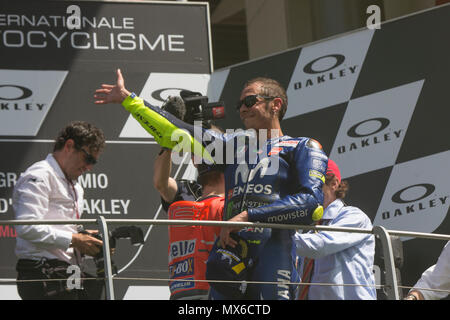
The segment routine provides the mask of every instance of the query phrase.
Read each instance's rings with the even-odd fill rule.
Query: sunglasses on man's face
[[[82,148],[78,148],[78,150],[82,150],[85,155],[85,161],[87,165],[95,165],[97,163],[97,159],[85,150]]]
[[[265,100],[270,100],[278,97],[273,96],[265,96],[257,94],[255,95],[251,95],[247,96],[243,99],[238,102],[236,107],[238,111],[239,111],[242,106],[243,105],[244,105],[248,108],[250,108],[252,107],[259,101],[258,98],[261,98]]]

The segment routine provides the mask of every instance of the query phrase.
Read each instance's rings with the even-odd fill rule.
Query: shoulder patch
[[[274,146],[275,147],[296,147],[298,145],[299,141],[297,140],[284,140],[286,141],[281,141],[276,143]]]
[[[312,156],[320,159],[324,159],[324,160],[328,161],[328,158],[324,153],[313,151],[309,154]]]
[[[310,138],[306,144],[306,146],[313,149],[317,149],[321,150],[323,149],[321,145],[317,140]]]
[[[283,149],[284,148],[278,147],[273,147],[268,154],[270,156],[279,154]]]
[[[318,178],[324,183],[325,183],[325,179],[324,175],[320,172],[316,170],[310,169],[309,172],[309,176]]]

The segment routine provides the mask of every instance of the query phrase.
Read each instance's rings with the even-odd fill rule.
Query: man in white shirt
[[[430,267],[424,272],[419,280],[409,292],[407,296],[404,300],[437,300],[446,298],[449,294],[450,290],[450,240],[444,247],[442,252],[440,255],[436,264]]]
[[[299,285],[298,300],[376,300],[375,280],[373,270],[375,247],[375,238],[372,234],[323,231],[303,233],[297,232],[294,236],[296,250],[300,263],[300,274],[302,282],[314,284],[310,285]],[[329,158],[325,182],[323,186],[324,200],[323,206],[325,210],[320,224],[336,227],[347,227],[367,229],[372,229],[372,223],[368,216],[358,208],[350,206],[346,206],[342,199],[346,196],[348,189],[348,184],[345,180],[341,180],[341,175],[338,167],[334,161]],[[314,285],[315,283],[335,284],[331,286]]]
[[[103,132],[89,123],[80,121],[71,123],[62,130],[56,140],[53,152],[47,156],[45,160],[34,163],[21,176],[15,186],[13,194],[13,206],[16,220],[59,220],[64,219],[71,220],[80,218],[84,192],[77,180],[79,176],[91,169],[96,162],[105,145],[105,140]],[[71,265],[80,266],[82,254],[94,256],[101,251],[102,241],[87,234],[79,233],[76,225],[19,225],[17,229],[16,255],[19,259],[17,264],[18,280],[28,280],[58,278],[67,278],[72,274],[67,272],[67,268]],[[65,281],[41,281],[34,282],[22,281],[17,282],[18,292],[22,299],[76,299],[83,297],[82,290],[68,290]]]

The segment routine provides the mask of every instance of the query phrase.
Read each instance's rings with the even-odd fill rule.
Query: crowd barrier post
[[[111,257],[109,241],[109,233],[107,224],[106,220],[102,215],[97,219],[97,223],[99,227],[99,231],[101,232],[103,241],[103,249],[104,271],[105,278],[106,300],[115,300],[114,293],[114,289],[112,277],[112,270]]]
[[[397,277],[395,269],[394,258],[391,240],[390,236],[388,232],[384,227],[380,226],[373,226],[373,232],[376,237],[380,239],[382,246],[384,260],[385,272],[385,279],[386,283],[385,287],[387,296],[389,300],[400,300],[398,286]]]

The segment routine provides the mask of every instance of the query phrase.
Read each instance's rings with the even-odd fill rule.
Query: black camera
[[[203,96],[198,92],[194,92],[186,90],[181,90],[180,95],[184,102],[186,106],[186,112],[184,120],[186,122],[192,124],[196,121],[209,121],[214,120],[221,119],[225,117],[225,108],[223,102],[216,102],[208,103],[208,96]]]
[[[124,227],[119,227],[109,232],[109,244],[110,250],[115,249],[117,240],[120,239],[130,239],[132,245],[136,246],[144,244],[144,238],[143,233],[141,229],[135,226],[122,226]],[[97,255],[93,257],[94,262],[96,266],[96,270],[97,276],[103,278],[104,276],[104,260],[103,251],[102,248]],[[79,233],[84,233],[103,241],[102,234],[98,233],[93,234],[88,232],[87,232],[83,227],[79,228]],[[111,259],[112,273],[113,275],[117,274],[117,268]]]
[[[202,96],[201,93],[186,90],[182,90],[180,93],[181,100],[179,97],[169,97],[165,104],[162,107],[162,109],[168,111],[179,119],[193,125],[195,121],[201,121],[203,126],[207,127],[211,127],[211,121],[221,119],[225,117],[225,107],[223,102],[214,102],[208,103],[208,96]]]

